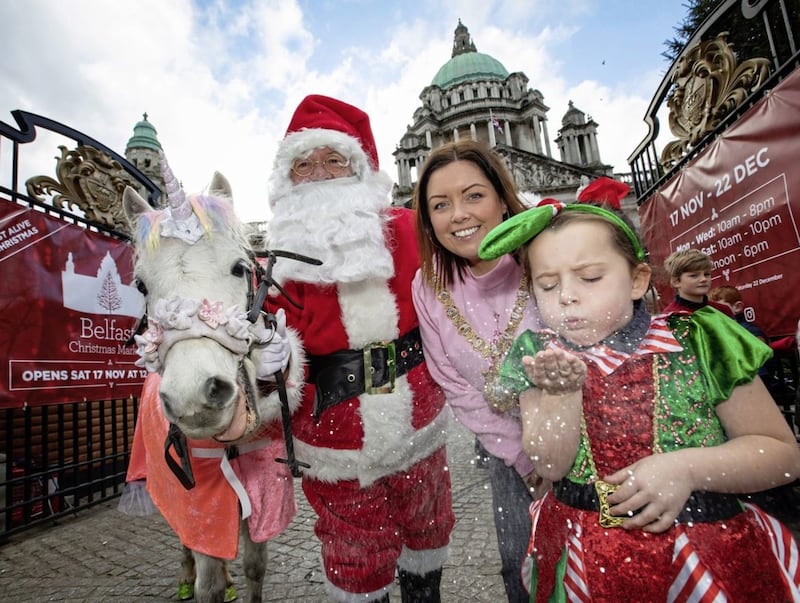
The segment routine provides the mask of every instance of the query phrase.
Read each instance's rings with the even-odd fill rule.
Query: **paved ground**
[[[79,513],[77,517],[62,519],[59,523],[19,534],[0,547],[0,601],[26,602],[63,601],[87,603],[177,602],[176,581],[180,551],[178,540],[160,516],[132,517],[120,514],[115,501]],[[491,500],[486,472],[474,464],[473,437],[457,424],[453,425],[448,442],[455,510],[457,521],[452,537],[451,556],[443,572],[442,597],[444,603],[464,602],[493,603],[505,600],[491,515]],[[263,592],[265,602],[322,603],[325,597],[319,566],[319,547],[312,530],[314,516],[297,487],[299,512],[289,528],[269,544],[268,574]],[[800,510],[794,501],[787,516],[782,517],[792,528],[796,538],[800,537]],[[245,589],[241,562],[235,561],[231,569],[241,595]],[[399,589],[394,590],[391,603],[400,603]]]
[[[9,543],[0,546],[0,601],[26,602],[63,601],[86,603],[120,603],[177,601],[176,581],[181,550],[178,540],[160,516],[132,517],[119,513],[115,501],[80,512],[78,516],[59,520],[58,524],[34,529],[12,537]],[[467,601],[494,602],[505,600],[491,512],[491,499],[486,471],[475,466],[472,436],[455,422],[448,441],[455,512],[457,519],[451,543],[451,556],[443,571],[442,595],[444,603]],[[268,574],[263,592],[265,601],[314,603],[326,601],[320,568],[318,543],[313,534],[314,513],[306,503],[298,484],[297,490],[298,513],[289,528],[269,544]],[[230,567],[241,596],[245,591],[245,582],[241,564],[238,560]],[[392,595],[392,603],[399,603],[400,595],[397,587]]]

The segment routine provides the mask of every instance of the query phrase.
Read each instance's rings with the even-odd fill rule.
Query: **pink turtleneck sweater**
[[[491,367],[491,360],[477,353],[465,338],[457,332],[452,321],[444,314],[444,307],[418,270],[412,284],[413,301],[418,315],[425,355],[429,371],[445,392],[448,403],[458,420],[476,435],[487,451],[513,466],[523,478],[533,470],[533,465],[522,449],[520,420],[518,410],[501,414],[490,408],[483,395],[484,373]],[[505,255],[489,273],[477,277],[468,272],[463,281],[457,280],[449,289],[453,302],[474,331],[488,343],[505,330],[515,301],[523,271],[511,256]],[[523,319],[511,339],[527,329],[535,330],[539,328],[538,313],[532,298],[528,302]]]

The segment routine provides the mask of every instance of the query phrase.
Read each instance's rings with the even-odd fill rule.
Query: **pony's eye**
[[[248,263],[244,260],[239,260],[231,267],[231,273],[233,276],[240,277],[244,276],[248,269]]]
[[[137,279],[136,277],[134,282],[137,289],[140,293],[146,297],[148,293],[148,291],[146,286],[144,282],[138,278]]]

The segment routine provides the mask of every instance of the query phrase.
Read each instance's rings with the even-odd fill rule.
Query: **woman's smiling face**
[[[434,234],[439,243],[450,252],[467,260],[474,274],[486,273],[497,261],[483,261],[478,256],[478,248],[483,239],[490,230],[501,223],[507,207],[480,168],[470,161],[459,160],[448,164],[434,172],[430,177],[427,190],[427,206]]]

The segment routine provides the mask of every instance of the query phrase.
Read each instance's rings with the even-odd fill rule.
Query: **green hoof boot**
[[[179,600],[183,601],[193,599],[194,595],[194,588],[193,583],[187,583],[183,582],[178,584],[178,596]]]

